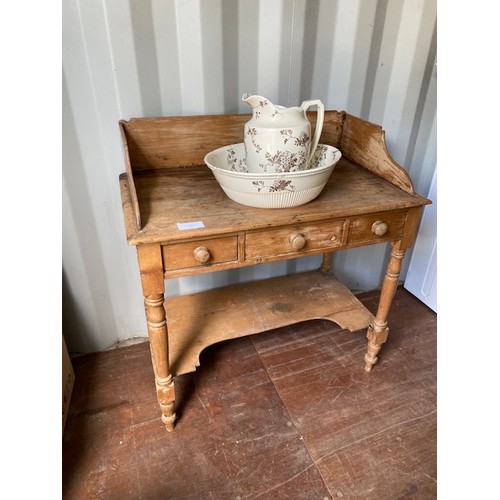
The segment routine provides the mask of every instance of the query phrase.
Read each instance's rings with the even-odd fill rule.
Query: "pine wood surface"
[[[347,222],[345,219],[334,222],[318,223],[309,225],[305,223],[295,226],[288,227],[249,233],[245,237],[245,258],[250,259],[265,258],[270,255],[288,255],[292,256],[305,255],[310,252],[319,251],[330,251],[339,247],[346,243],[347,235]],[[301,239],[301,244],[294,246],[295,237]]]
[[[251,115],[242,115],[216,115],[149,118],[134,118],[128,121],[121,120],[119,124],[124,148],[126,171],[129,179],[128,186],[131,215],[137,231],[141,230],[145,223],[143,209],[135,184],[135,179],[141,171],[155,170],[166,171],[182,167],[204,167],[204,155],[220,147],[242,142],[244,125]],[[391,156],[386,147],[384,131],[381,127],[343,112],[326,110],[320,143],[329,144],[341,149],[344,159],[350,160],[408,193],[414,194],[412,181],[407,172]],[[315,123],[314,113],[309,112],[308,117],[311,123]]]
[[[204,165],[204,156],[209,152],[224,146],[243,142],[244,134],[244,124],[251,118],[251,114],[237,114],[235,115],[207,115],[149,118],[133,118],[128,121],[120,120],[120,127],[123,132],[122,139],[127,146],[127,152],[132,170],[166,169],[180,167]],[[327,143],[335,146],[339,144],[345,112],[326,111],[320,142]],[[314,125],[316,112],[308,112],[308,117]]]
[[[216,344],[203,351],[201,365],[196,372],[176,377],[176,391],[181,402],[176,432],[166,433],[158,414],[148,342],[72,359],[76,378],[62,445],[62,499],[67,500],[93,498],[132,500],[141,499],[264,499],[291,498],[299,500],[352,498],[383,499],[409,498],[436,499],[437,472],[436,419],[436,314],[401,287],[396,292],[391,314],[391,342],[386,344],[376,368],[368,375],[359,365],[367,344],[363,332],[351,333],[328,321],[310,321]],[[375,315],[380,292],[370,292],[356,296]]]
[[[343,124],[343,130],[340,145],[339,147],[345,156],[359,165],[388,180],[393,184],[411,195],[414,191],[413,184],[407,172],[398,164],[393,160],[387,149],[385,142],[385,133],[381,127],[351,115],[346,114]]]
[[[164,269],[167,271],[192,267],[202,265],[208,262],[212,265],[219,263],[238,261],[238,238],[235,236],[221,238],[213,238],[206,240],[199,240],[180,243],[173,245],[166,245],[162,246],[162,250],[164,262]],[[207,261],[197,260],[197,251],[201,248],[208,250]]]
[[[332,276],[318,271],[314,271],[259,281],[170,298],[165,300],[165,308],[168,319],[169,335],[169,357],[171,373],[175,376],[194,371],[199,364],[199,354],[209,345],[229,339],[248,335],[312,319],[328,319],[351,331],[355,331],[368,327],[373,320],[373,316],[346,287]]]
[[[164,242],[231,233],[239,231],[277,227],[304,222],[319,221],[374,212],[381,209],[394,210],[425,205],[430,201],[421,196],[408,194],[373,174],[345,159],[341,159],[323,190],[314,201],[299,207],[266,210],[242,205],[229,199],[222,190],[207,167],[149,171],[136,175],[135,180],[144,227],[141,231],[137,231],[130,196],[127,176],[121,176],[120,180],[127,238],[130,245],[158,242]],[[202,221],[205,225],[204,229],[179,230],[176,223]]]

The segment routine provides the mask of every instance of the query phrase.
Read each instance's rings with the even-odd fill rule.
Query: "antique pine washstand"
[[[166,430],[173,431],[175,419],[174,377],[197,369],[201,351],[211,344],[311,319],[328,319],[351,331],[367,328],[368,343],[364,369],[369,372],[377,361],[377,355],[388,336],[387,318],[398,283],[402,260],[415,237],[423,206],[431,202],[416,193],[407,172],[392,159],[385,146],[384,133],[380,127],[343,112],[325,111],[320,143],[336,146],[343,155],[322,192],[311,202],[296,208],[271,209],[253,208],[236,203],[226,196],[204,163],[204,155],[225,145],[241,142],[243,127],[249,115],[221,115],[131,119],[120,123],[127,171],[119,176],[127,240],[137,251],[158,400]],[[332,252],[336,251],[390,241],[392,249],[382,286],[377,313],[375,318],[349,290],[330,273]],[[318,270],[164,299],[165,280],[322,253],[322,264]]]

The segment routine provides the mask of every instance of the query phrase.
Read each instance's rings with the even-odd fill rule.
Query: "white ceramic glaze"
[[[244,142],[246,150],[246,159],[248,171],[257,173],[268,172],[292,172],[308,169],[319,141],[324,122],[324,107],[320,100],[312,100],[304,101],[300,107],[285,107],[272,104],[267,98],[257,95],[251,95],[247,93],[242,96],[242,100],[248,104],[253,110],[252,118],[244,125]],[[306,110],[312,106],[316,106],[318,110],[314,137],[311,142],[311,125],[306,115]]]
[[[302,205],[316,198],[324,187],[334,168],[342,156],[340,151],[334,146],[319,144],[312,156],[312,161],[308,170],[289,172],[274,172],[256,173],[248,172],[246,162],[245,147],[244,143],[239,143],[222,147],[207,154],[204,159],[206,164],[210,168],[219,184],[229,198],[244,205],[263,208],[282,208]]]

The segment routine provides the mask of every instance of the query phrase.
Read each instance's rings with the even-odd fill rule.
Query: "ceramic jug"
[[[260,173],[265,172],[290,172],[308,169],[317,147],[323,126],[324,116],[324,107],[320,100],[306,100],[300,106],[287,108],[279,105],[274,105],[265,97],[245,93],[241,99],[252,107],[253,113],[252,118],[244,125],[244,141],[246,153],[246,164],[248,172]],[[311,125],[306,115],[306,110],[312,106],[317,106],[317,117],[314,137],[311,141]]]

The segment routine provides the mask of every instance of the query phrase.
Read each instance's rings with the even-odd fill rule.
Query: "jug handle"
[[[305,112],[309,107],[313,106],[317,106],[317,117],[314,137],[311,146],[309,157],[307,161],[304,169],[308,169],[311,162],[314,156],[319,141],[323,126],[324,118],[324,107],[323,103],[319,100],[307,100],[302,103],[300,107]]]

